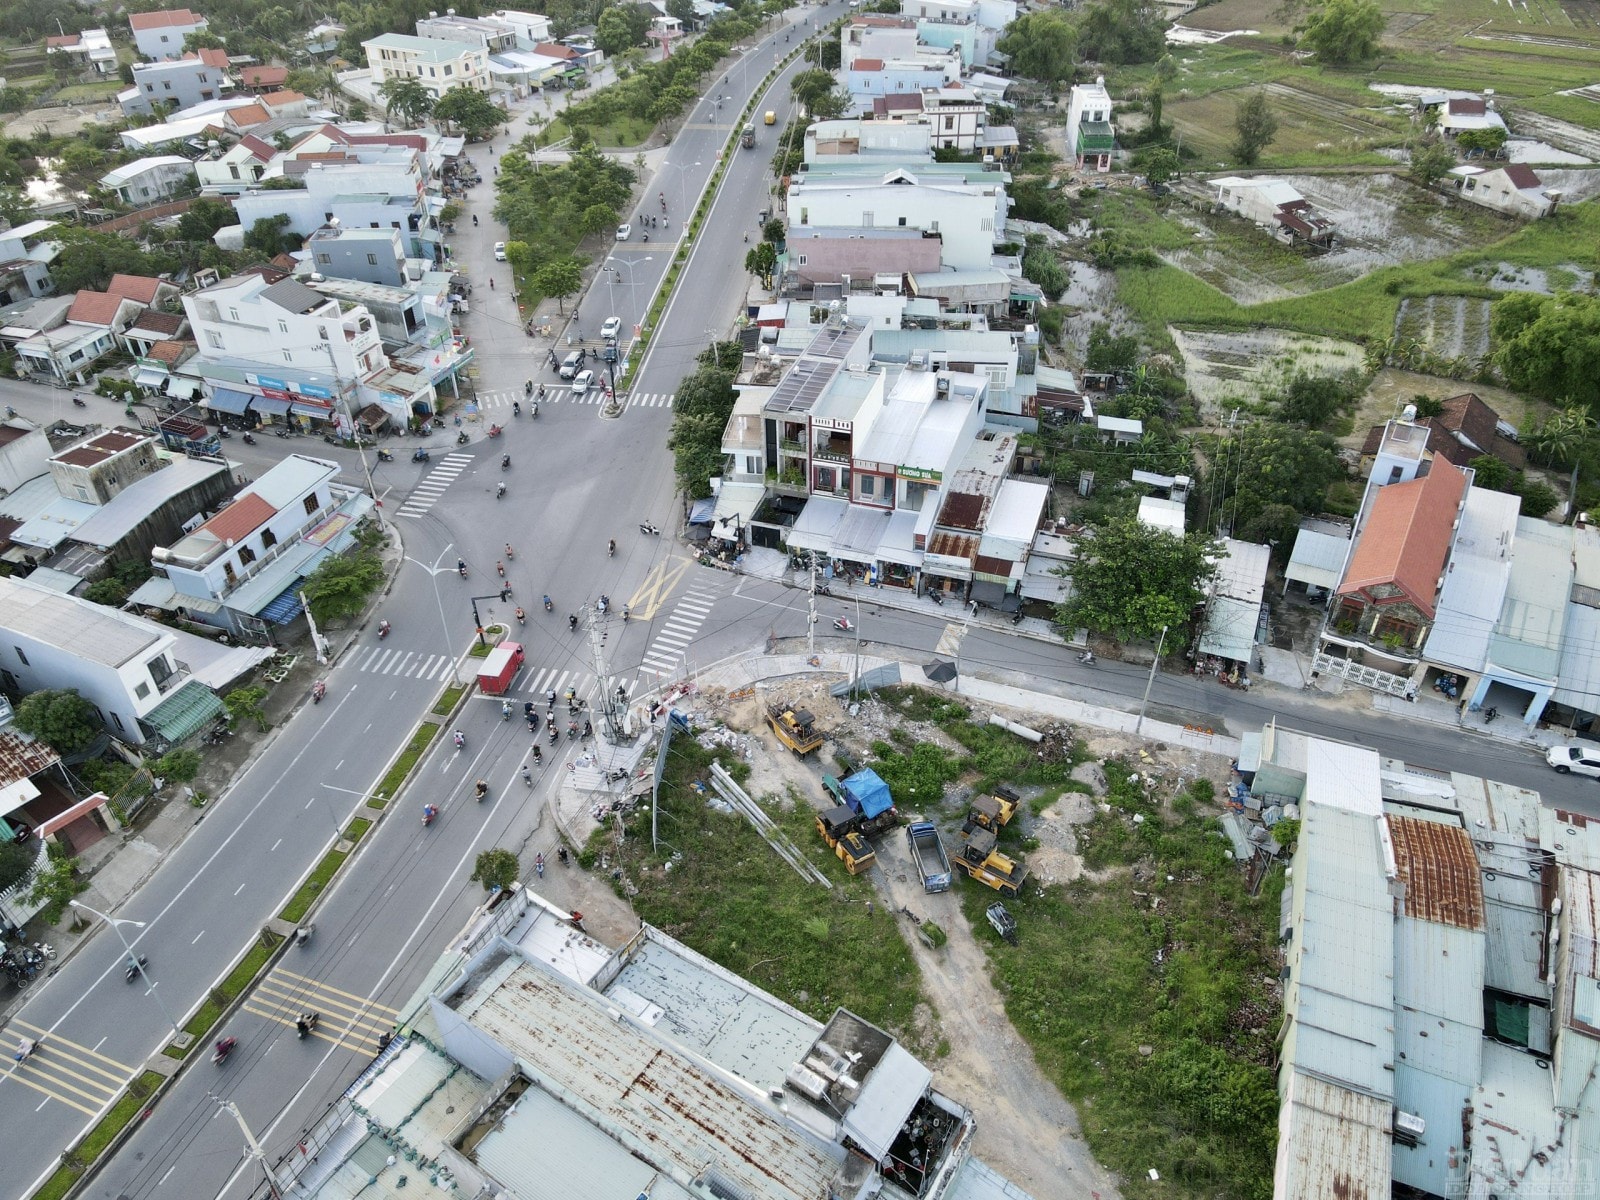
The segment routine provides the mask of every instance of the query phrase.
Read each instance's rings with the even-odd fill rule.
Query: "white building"
[[[963,167],[969,164],[929,164],[915,172],[900,168],[876,172],[865,169],[849,175],[824,160],[791,185],[786,200],[789,224],[868,228],[883,226],[916,228],[941,237],[944,266],[956,269],[988,268],[997,238],[1004,237],[1004,224],[1009,205],[1000,173],[979,171],[971,181],[965,172],[941,172],[937,166]]]
[[[100,178],[100,186],[115,194],[122,203],[132,206],[153,204],[193,187],[197,179],[195,165],[187,159],[176,155],[145,157],[117,168]]]
[[[419,37],[442,41],[478,45],[491,54],[517,48],[517,31],[515,27],[494,17],[466,17],[457,15],[452,8],[443,15],[431,15],[416,22],[416,32]]]
[[[371,498],[335,482],[340,470],[339,464],[294,453],[241,490],[232,502],[172,545],[152,550],[154,577],[136,590],[129,602],[187,612],[195,621],[240,632],[265,633],[269,625],[287,625],[304,611],[295,589],[322,561],[352,545],[354,523],[373,509]]]
[[[115,74],[117,70],[117,55],[105,28],[95,28],[77,33],[46,37],[46,54],[59,54],[70,60],[78,69],[87,70],[102,76]]]
[[[496,10],[488,16],[511,27],[516,36],[516,49],[530,51],[539,45],[551,41],[551,23],[549,18],[542,14],[516,10]]]
[[[132,65],[133,85],[118,95],[118,102],[124,114],[130,116],[162,111],[174,112],[230,96],[235,83],[228,73],[229,57],[223,50],[203,49],[197,53],[191,52],[179,58],[149,63],[137,63]]]
[[[1507,129],[1505,122],[1496,109],[1491,93],[1486,93],[1483,98],[1452,97],[1437,106],[1437,127],[1440,133],[1449,138],[1454,138],[1465,132],[1494,132],[1505,133]]]
[[[371,85],[376,89],[392,78],[412,77],[417,79],[436,100],[455,86],[466,86],[484,91],[489,90],[488,52],[480,45],[393,33],[387,33],[363,43],[371,73]]]
[[[1330,220],[1315,211],[1309,201],[1294,187],[1280,178],[1262,177],[1227,177],[1209,180],[1209,184],[1218,189],[1217,202],[1220,207],[1256,224],[1277,236],[1314,242],[1327,242],[1333,238],[1336,228]]]
[[[0,232],[0,306],[9,306],[29,297],[40,297],[52,294],[56,289],[49,269],[63,249],[63,244],[52,234],[58,223],[48,220],[34,220]]]
[[[142,744],[153,732],[142,720],[187,681],[189,670],[177,657],[178,636],[160,624],[20,579],[0,577],[0,678],[8,690],[24,695],[39,690],[72,688],[94,705],[108,732],[125,741]]]
[[[1456,167],[1450,172],[1451,180],[1461,196],[1470,201],[1522,219],[1539,219],[1555,211],[1562,193],[1546,191],[1540,178],[1531,166],[1520,163],[1489,166],[1473,163]]]
[[[426,212],[425,185],[418,156],[413,154],[398,160],[369,163],[346,161],[310,162],[301,177],[305,186],[300,189],[252,190],[234,197],[234,208],[245,231],[262,217],[288,216],[287,232],[305,237],[323,226],[334,222],[343,227],[400,230],[409,245]],[[276,172],[268,169],[265,176],[270,179]]]
[[[184,42],[189,34],[209,31],[209,23],[205,17],[186,9],[142,13],[134,13],[129,16],[129,24],[138,51],[146,60],[159,61],[180,58],[184,51]]]
[[[1112,117],[1113,107],[1102,77],[1097,77],[1094,83],[1073,85],[1070,91],[1067,127],[1067,153],[1079,170],[1109,171],[1115,147],[1115,135]]]

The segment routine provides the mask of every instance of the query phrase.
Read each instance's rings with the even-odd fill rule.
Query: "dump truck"
[[[950,864],[935,825],[927,821],[917,821],[907,826],[907,838],[909,850],[921,876],[925,892],[931,893],[949,890],[952,883]]]
[[[848,806],[859,818],[858,830],[865,836],[870,837],[899,825],[899,815],[893,804],[887,784],[870,768],[850,774],[842,781],[829,774],[823,774],[824,795],[842,805]]]
[[[859,816],[849,806],[839,805],[816,815],[816,826],[823,839],[845,866],[849,874],[854,875],[870,868],[875,863],[875,852],[859,830]]]
[[[1021,861],[1011,859],[998,851],[996,834],[992,830],[978,829],[971,834],[958,852],[955,862],[969,877],[990,887],[1009,897],[1016,896],[1028,876],[1028,869]]]
[[[962,828],[962,837],[969,837],[973,831],[980,828],[995,831],[1005,826],[1014,816],[1021,798],[1007,785],[999,785],[992,796],[979,796],[973,802],[968,816]]]
[[[747,123],[743,128],[741,135],[741,144],[743,148],[753,148],[756,143],[756,129],[754,123]]]
[[[814,728],[814,717],[809,711],[802,709],[791,709],[782,701],[767,705],[767,719],[777,737],[799,757],[805,757],[820,748],[824,739]]]

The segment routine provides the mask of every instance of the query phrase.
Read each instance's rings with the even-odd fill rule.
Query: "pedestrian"
[[[495,290],[495,285],[494,278],[490,277],[489,281],[489,285],[491,290]]]

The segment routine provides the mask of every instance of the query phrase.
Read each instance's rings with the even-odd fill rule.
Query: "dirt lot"
[[[1389,368],[1377,373],[1359,403],[1351,434],[1340,442],[1349,448],[1359,448],[1370,427],[1395,417],[1419,394],[1442,400],[1469,391],[1476,394],[1505,420],[1519,429],[1526,429],[1553,413],[1552,406],[1527,399],[1513,391],[1488,385],[1473,384]]]

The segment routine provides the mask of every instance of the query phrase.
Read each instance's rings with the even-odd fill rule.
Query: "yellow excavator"
[[[799,757],[805,757],[820,748],[824,739],[814,728],[814,717],[809,711],[802,709],[793,709],[781,701],[766,705],[766,717],[777,738]]]

